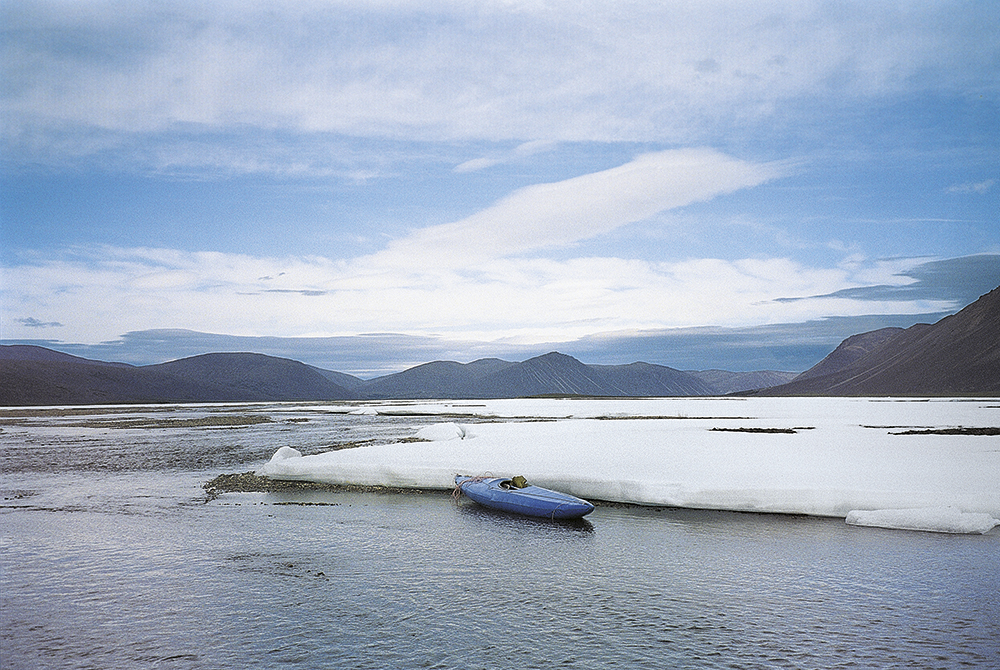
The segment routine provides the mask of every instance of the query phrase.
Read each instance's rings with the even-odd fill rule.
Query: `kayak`
[[[456,475],[455,482],[457,490],[481,505],[495,509],[537,517],[544,517],[552,519],[573,519],[583,517],[594,510],[594,505],[587,501],[567,494],[527,484],[523,478],[476,477],[465,475]]]

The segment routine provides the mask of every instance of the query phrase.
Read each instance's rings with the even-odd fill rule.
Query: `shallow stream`
[[[250,471],[283,444],[309,453],[349,443],[394,441],[434,417],[350,416],[308,407],[255,406],[108,411],[85,416],[5,414],[0,453],[0,667],[15,668],[792,668],[989,667],[1000,655],[1000,534],[961,536],[852,527],[836,519],[656,508],[600,506],[583,522],[555,523],[496,514],[444,493],[386,494],[330,491],[226,494],[211,500],[201,486],[218,473]],[[141,416],[163,419],[259,415],[268,422],[214,422],[96,425]]]

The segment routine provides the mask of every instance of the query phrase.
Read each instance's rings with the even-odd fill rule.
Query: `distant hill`
[[[334,371],[326,370],[312,366],[307,366],[335,384],[353,393],[365,383],[363,379],[344,373]]]
[[[570,356],[555,351],[508,367],[493,374],[483,380],[505,397],[559,394],[605,396],[666,396],[711,395],[713,390],[692,376],[669,367],[640,363],[624,365],[587,365]]]
[[[402,372],[365,381],[342,373],[318,369],[296,361],[252,353],[212,353],[149,366],[134,366],[83,359],[42,348],[16,345],[0,347],[0,405],[120,404],[129,403],[441,398],[501,398],[546,395],[637,396],[717,395],[717,389],[692,375],[668,367],[641,363],[614,366],[585,364],[572,357],[554,352],[518,363],[489,358],[466,364],[440,361],[419,365]]]
[[[42,362],[51,362],[74,363],[97,365],[112,365],[122,367],[133,367],[123,363],[106,363],[102,361],[91,360],[52,350],[44,347],[33,345],[0,345],[0,361],[7,360]]]
[[[532,396],[553,394],[610,396],[627,395],[604,375],[568,355],[552,352],[511,366],[492,374],[485,380],[494,390],[498,397]]]
[[[673,396],[714,395],[720,392],[712,385],[706,383],[694,375],[668,367],[641,362],[615,366],[605,365],[595,365],[590,367],[605,378],[606,383],[620,391],[615,395],[634,396]]]
[[[788,383],[797,377],[799,373],[768,370],[744,372],[733,372],[715,369],[702,371],[686,371],[713,389],[715,394],[724,395],[744,391],[767,388]]]
[[[356,395],[332,381],[312,367],[297,361],[252,353],[211,353],[145,367],[141,369],[161,373],[193,383],[211,385],[233,399],[258,400],[313,400],[354,399]]]
[[[788,384],[760,391],[764,395],[874,395],[929,396],[1000,395],[1000,287],[960,311],[933,324],[918,324],[906,329],[885,329],[850,337],[821,362]]]
[[[357,391],[366,397],[392,399],[415,398],[506,398],[545,395],[644,396],[711,395],[712,389],[695,378],[671,368],[643,363],[615,366],[587,365],[570,356],[554,352],[517,363],[495,359],[481,359],[468,364],[446,361],[438,361],[417,366],[402,372],[374,379],[362,384]]]
[[[157,365],[139,367],[83,359],[55,352],[51,355],[37,351],[38,347],[26,349],[15,346],[0,346],[0,406],[194,402],[310,400],[350,399],[356,396],[302,363],[255,354],[210,354]]]
[[[186,402],[212,401],[219,395],[219,390],[131,367],[95,362],[20,360],[5,358],[0,360],[0,405],[8,406],[27,405],[64,405],[136,403],[173,401]]]
[[[432,398],[479,398],[485,395],[483,378],[517,364],[492,358],[479,360],[466,364],[449,361],[437,361],[416,366],[402,372],[388,375],[363,382],[356,390],[366,397],[375,399]]]

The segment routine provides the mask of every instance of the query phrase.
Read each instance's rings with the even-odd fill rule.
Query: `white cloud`
[[[179,328],[235,335],[326,336],[379,332],[438,335],[451,339],[527,343],[564,341],[600,332],[710,325],[737,326],[798,322],[830,315],[903,314],[952,309],[952,303],[909,300],[874,302],[840,297],[777,301],[787,296],[821,296],[859,285],[866,268],[812,268],[787,259],[693,260],[677,263],[658,263],[622,258],[581,258],[566,260],[519,258],[498,259],[479,268],[381,268],[378,274],[359,276],[352,265],[320,258],[269,258],[150,249],[99,248],[89,253],[5,268],[5,339],[38,337],[32,322],[63,323],[60,333],[73,341],[91,343],[115,339],[125,332],[161,328]]]
[[[500,164],[505,161],[499,158],[494,158],[480,157],[482,158],[471,159],[460,164],[454,168],[454,172],[459,173],[473,172],[488,168]]]
[[[237,128],[426,140],[658,141],[688,143],[719,123],[731,128],[789,113],[787,102],[878,98],[916,89],[995,95],[999,86],[994,65],[1000,54],[994,15],[947,3],[893,4],[799,2],[643,3],[312,3],[175,3],[167,13],[155,3],[5,3],[5,38],[2,57],[4,136],[21,150],[88,151],[116,142],[94,134],[113,133],[121,143],[132,136],[195,128],[216,131]],[[233,160],[254,162],[236,151]]]
[[[316,257],[277,258],[153,248],[77,248],[60,257],[6,268],[4,313],[14,320],[6,338],[30,337],[28,319],[58,321],[80,341],[111,340],[124,332],[173,327],[238,335],[344,335],[387,331],[421,335],[442,334],[453,339],[504,340],[523,343],[564,340],[607,331],[710,325],[737,326],[799,321],[831,314],[850,315],[873,311],[872,303],[844,298],[778,299],[828,295],[875,278],[884,279],[906,264],[873,264],[853,257],[837,268],[812,268],[788,259],[700,260],[660,263],[630,258],[586,257],[563,260],[534,257],[539,251],[569,246],[666,211],[780,178],[786,166],[745,162],[710,149],[682,149],[644,154],[621,166],[557,182],[521,188],[482,211],[456,222],[428,227],[396,240],[376,255],[338,260]],[[884,313],[928,311],[927,306],[901,300],[876,307]]]
[[[990,190],[996,183],[994,179],[989,179],[978,182],[973,182],[954,185],[946,189],[946,192],[959,194],[964,193],[972,193],[983,194]]]
[[[533,140],[519,145],[507,153],[500,153],[487,157],[482,157],[468,160],[456,166],[453,172],[460,173],[473,172],[503,164],[515,162],[555,148],[557,143],[545,140]]]
[[[361,261],[365,264],[396,267],[433,265],[451,267],[476,265],[487,260],[568,245],[606,233],[627,224],[643,220],[663,211],[710,199],[723,194],[758,185],[781,176],[784,168],[778,164],[756,164],[742,161],[709,149],[682,149],[645,154],[621,166],[555,183],[534,185],[518,190],[490,207],[460,221],[421,229],[405,238],[392,242],[386,251]]]

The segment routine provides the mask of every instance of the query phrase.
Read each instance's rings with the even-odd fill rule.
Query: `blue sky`
[[[254,349],[368,377],[437,358],[467,361],[491,354],[517,360],[557,348],[592,363],[652,362],[685,369],[806,369],[853,332],[939,319],[1000,284],[1000,10],[994,2],[833,3],[821,2],[220,2],[3,2],[1,6],[0,335],[4,342],[35,342],[75,354],[142,364],[208,351]]]

